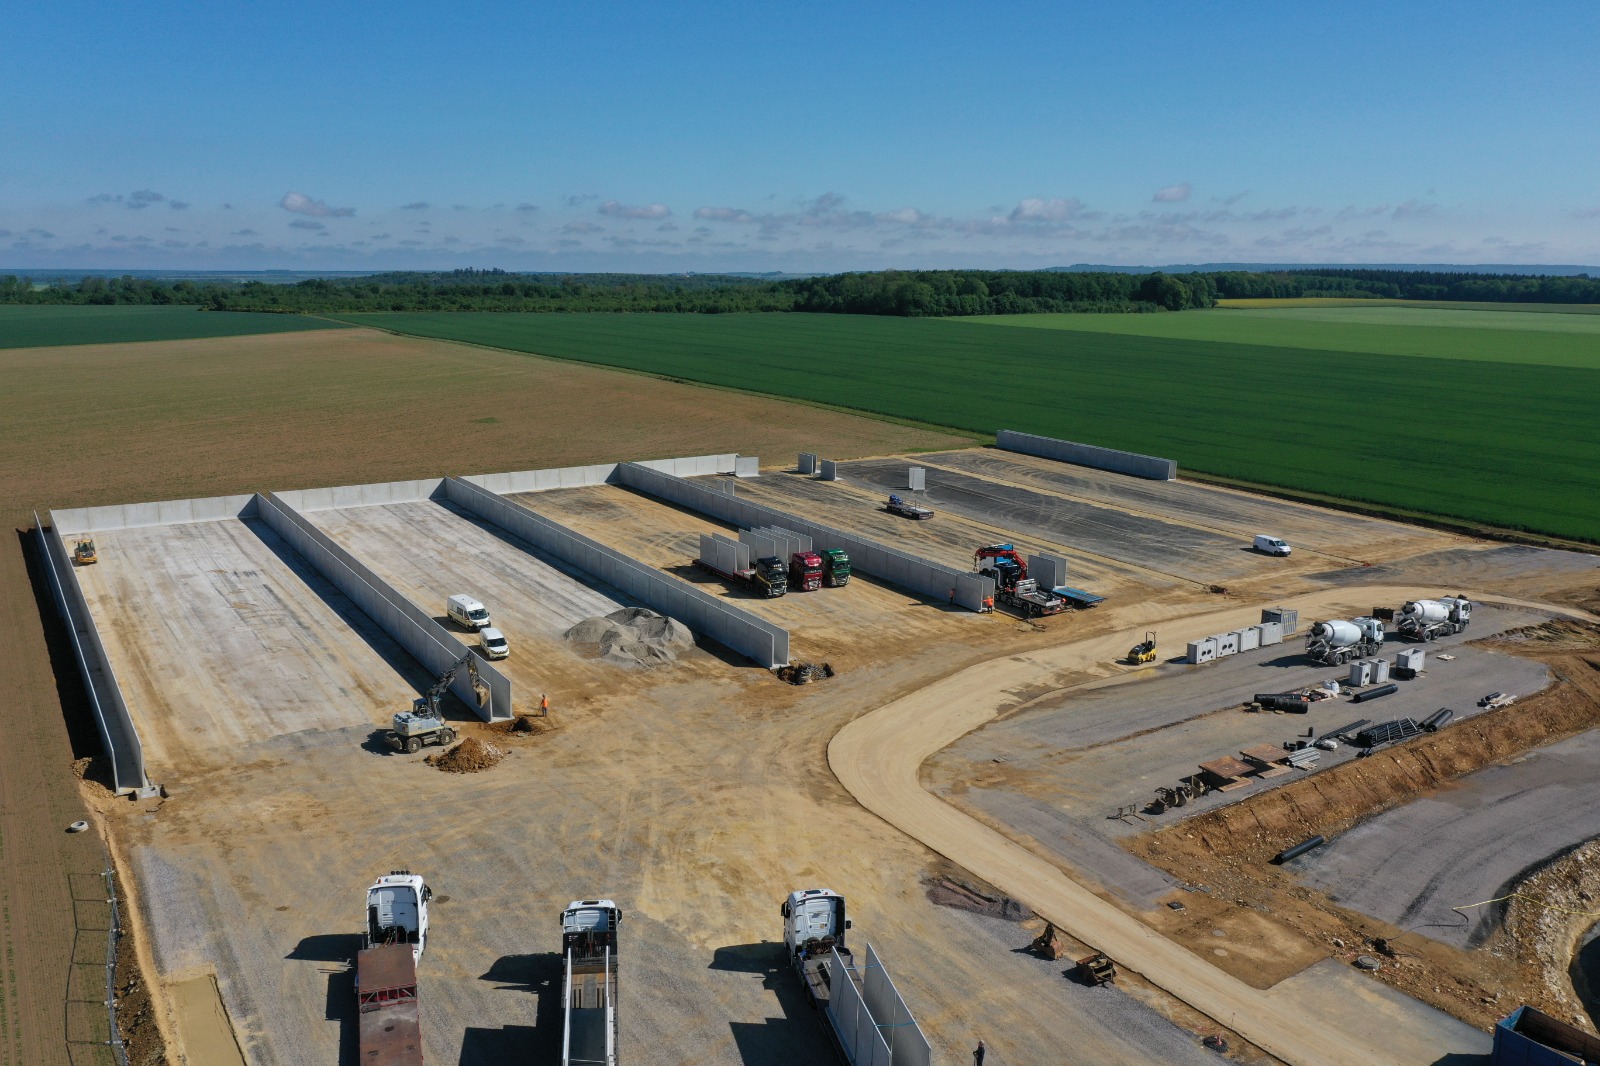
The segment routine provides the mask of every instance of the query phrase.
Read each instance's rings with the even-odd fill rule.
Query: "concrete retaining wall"
[[[501,495],[617,483],[617,463],[463,476],[461,480]],[[739,458],[734,452],[643,461],[640,465],[685,477],[735,473]]]
[[[759,457],[751,456],[737,456],[735,464],[735,476],[742,478],[759,477]]]
[[[273,496],[295,510],[301,512],[340,508],[414,502],[443,497],[443,478],[297,490],[274,491]]]
[[[575,532],[522,505],[515,504],[466,479],[451,478],[446,481],[447,498],[461,508],[516,535],[563,562],[584,571],[655,610],[682,623],[769,669],[789,662],[789,633],[723,600]],[[642,470],[649,477],[673,477],[656,471]],[[701,489],[719,499],[733,502],[729,496]]]
[[[53,515],[51,529],[43,528],[35,514],[35,525],[45,566],[58,608],[65,622],[88,694],[97,727],[111,770],[113,789],[119,794],[145,787],[147,780],[142,747],[128,709],[83,594]]]
[[[1002,429],[997,434],[996,445],[1002,449],[1155,480],[1174,480],[1178,477],[1176,461]]]
[[[465,644],[350,554],[282,499],[266,493],[257,500],[258,516],[436,677],[470,651]],[[480,657],[476,668],[490,695],[486,704],[480,705],[470,679],[463,670],[451,684],[451,691],[486,721],[513,717],[510,680]]]
[[[746,530],[773,524],[812,537],[814,550],[839,548],[851,556],[852,569],[897,584],[943,604],[954,592],[954,602],[973,610],[980,610],[984,598],[994,594],[994,581],[974,573],[958,571],[878,543],[861,536],[840,531],[773,508],[714,492],[679,477],[644,468],[641,464],[626,463],[619,466],[619,478],[624,485],[689,508]]]
[[[126,504],[85,508],[60,509],[51,512],[53,527],[59,536],[64,536],[133,527],[144,527],[202,521],[212,521],[248,517],[254,514],[256,495],[248,494],[231,496]]]

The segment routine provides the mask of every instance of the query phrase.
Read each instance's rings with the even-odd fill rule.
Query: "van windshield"
[[[479,608],[469,612],[469,617],[476,620],[485,619],[489,616],[485,608]]]
[[[488,646],[497,649],[502,648],[506,646],[506,641],[502,638],[493,638],[488,641]]]

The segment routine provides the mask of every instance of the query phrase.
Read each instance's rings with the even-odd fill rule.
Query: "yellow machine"
[[[1145,640],[1131,648],[1127,656],[1128,663],[1136,665],[1150,663],[1156,659],[1156,635],[1154,631],[1147,631]]]
[[[73,554],[73,563],[80,566],[97,563],[97,551],[93,540],[88,538],[81,538],[76,541]]]

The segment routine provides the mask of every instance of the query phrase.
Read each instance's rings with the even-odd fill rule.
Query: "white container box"
[[[1216,654],[1218,658],[1235,654],[1240,649],[1237,632],[1220,634],[1213,638],[1216,643]]]
[[[1261,641],[1261,632],[1259,626],[1251,626],[1240,630],[1235,634],[1238,640],[1238,650],[1242,652],[1254,650],[1260,647]]]
[[[1388,682],[1390,677],[1390,663],[1385,659],[1374,659],[1371,663],[1371,680],[1373,684],[1383,684]]]
[[[1348,684],[1353,687],[1365,686],[1370,683],[1371,673],[1371,663],[1366,660],[1358,660],[1350,663],[1348,679]]]
[[[1283,636],[1282,622],[1264,622],[1255,627],[1260,632],[1260,646],[1264,647],[1282,644]]]
[[[1187,649],[1187,661],[1192,664],[1204,663],[1214,660],[1217,656],[1217,645],[1214,638],[1205,638],[1201,640],[1188,642]]]

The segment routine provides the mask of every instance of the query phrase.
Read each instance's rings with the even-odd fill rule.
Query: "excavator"
[[[438,744],[447,745],[455,741],[456,731],[444,722],[440,701],[462,669],[467,671],[475,690],[481,687],[475,653],[469,652],[450,666],[427,693],[415,699],[411,711],[396,713],[393,717],[394,728],[386,733],[385,740],[391,748],[413,754],[425,745]]]
[[[78,538],[75,543],[73,554],[73,562],[77,567],[97,563],[97,550],[92,538]]]
[[[1145,640],[1133,646],[1127,654],[1126,660],[1129,664],[1138,665],[1149,663],[1155,660],[1157,655],[1156,646],[1156,635],[1154,631],[1147,631]]]

